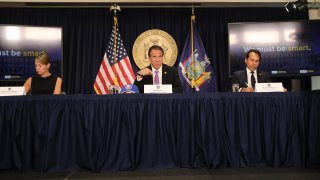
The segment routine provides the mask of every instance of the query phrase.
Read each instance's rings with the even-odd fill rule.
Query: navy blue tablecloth
[[[320,91],[310,91],[309,92],[283,93],[224,93],[155,95],[141,94],[109,95],[48,95],[13,97],[0,97],[0,170],[30,170],[46,172],[68,171],[82,169],[98,172],[152,168],[165,168],[182,167],[191,168],[244,167],[270,166],[275,167],[307,167],[320,165]]]

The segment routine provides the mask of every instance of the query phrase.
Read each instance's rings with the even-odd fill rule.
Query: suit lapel
[[[243,73],[244,73],[244,77],[243,75],[244,79],[244,82],[247,83],[248,83],[247,70],[245,69]]]
[[[162,70],[162,83],[165,84],[170,84],[170,82],[168,82],[168,67],[164,64],[163,63]]]
[[[147,79],[145,79],[146,84],[153,84],[153,76],[152,75],[150,76],[143,77]],[[148,66],[146,67],[152,71],[152,69],[151,64]]]
[[[257,76],[258,82],[264,82],[262,79],[262,75],[258,70],[257,72]]]

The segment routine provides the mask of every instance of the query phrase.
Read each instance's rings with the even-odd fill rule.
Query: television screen
[[[41,27],[18,25],[0,25],[0,81],[23,81],[35,74],[34,60],[36,56],[40,53],[44,51],[50,54],[51,61],[51,72],[54,74],[62,77],[62,27]]]
[[[268,71],[271,76],[285,76],[320,75],[320,20],[307,20],[305,21],[281,22],[247,23],[232,23],[228,24],[229,36],[229,75],[231,76],[234,71],[240,70],[245,68],[245,53],[250,49],[256,49],[260,51],[262,55],[259,67],[260,70]]]

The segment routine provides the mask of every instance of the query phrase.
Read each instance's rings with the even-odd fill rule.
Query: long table
[[[0,170],[11,170],[53,172],[79,170],[83,169],[98,172],[141,169],[182,167],[187,168],[249,167],[265,166],[278,167],[320,167],[320,91],[309,91],[307,92],[270,93],[216,93],[159,95],[141,94],[109,95],[47,95],[12,97],[0,97]]]

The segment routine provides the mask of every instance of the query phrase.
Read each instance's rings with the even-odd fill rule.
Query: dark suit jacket
[[[239,87],[242,88],[246,88],[247,86],[247,74],[246,69],[244,70],[242,70],[234,72],[232,78],[232,84],[236,84],[235,83],[239,84]],[[261,71],[257,71],[257,75],[258,83],[263,83],[270,82],[270,76],[265,72]]]
[[[162,84],[172,84],[172,88],[173,93],[181,93],[182,91],[181,82],[180,82],[177,69],[173,67],[171,67],[165,64],[163,64],[162,67]],[[153,79],[152,75],[146,75],[148,76],[144,76],[141,81],[139,81],[135,80],[134,84],[138,86],[140,93],[143,93],[144,91],[144,85],[147,84],[153,84]],[[152,70],[151,65],[150,65],[146,68],[148,68],[151,70]]]

